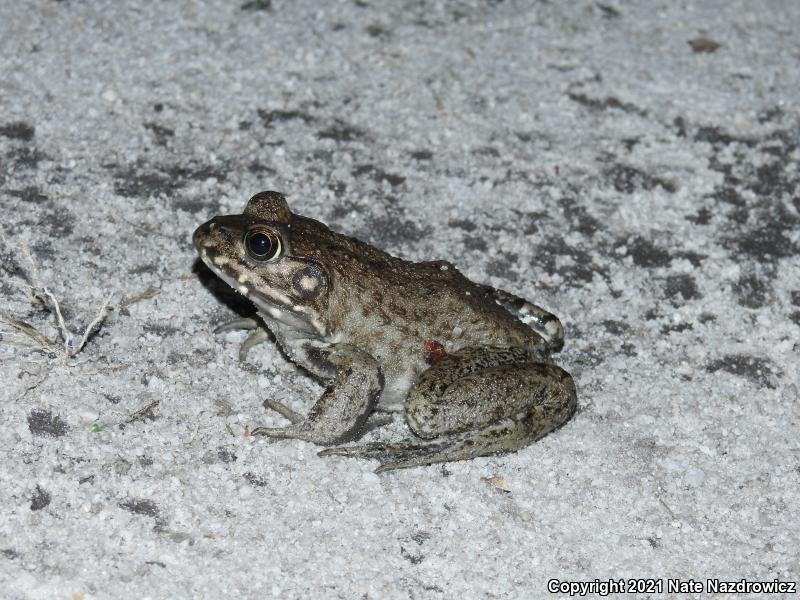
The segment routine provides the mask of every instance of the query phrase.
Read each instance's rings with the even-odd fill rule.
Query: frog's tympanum
[[[214,273],[253,302],[263,322],[242,318],[220,329],[254,329],[242,346],[243,352],[268,338],[265,324],[289,358],[329,385],[305,417],[275,400],[265,403],[292,423],[284,427],[257,427],[251,434],[282,438],[297,438],[330,447],[319,454],[377,458],[382,463],[377,472],[516,451],[556,429],[568,420],[576,408],[576,392],[572,377],[551,361],[550,354],[563,346],[563,326],[553,314],[509,293],[470,281],[446,261],[414,263],[399,259],[356,239],[334,232],[318,221],[291,212],[284,197],[276,192],[263,192],[251,197],[242,215],[217,216],[195,230],[193,240],[203,260]],[[402,411],[414,437],[401,442],[337,446],[360,438],[368,430],[391,421],[390,411]]]

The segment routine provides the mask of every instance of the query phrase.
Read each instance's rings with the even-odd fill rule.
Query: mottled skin
[[[252,434],[301,439],[328,446],[358,439],[370,426],[387,422],[385,417],[368,420],[375,411],[402,410],[416,438],[397,444],[378,443],[327,449],[320,453],[373,457],[382,461],[380,471],[514,451],[534,441],[566,422],[574,412],[577,394],[571,377],[548,358],[563,345],[563,327],[554,315],[507,292],[471,282],[446,261],[414,263],[396,258],[356,239],[335,233],[318,221],[291,213],[283,196],[273,191],[252,196],[242,215],[218,216],[197,228],[193,240],[204,262],[220,277],[254,302],[262,319],[291,359],[331,383],[306,417],[273,400],[268,405],[293,422],[285,428],[256,428]],[[426,341],[440,344],[445,350],[428,365],[424,351]],[[242,344],[245,351],[268,337],[260,327]],[[256,328],[261,324],[251,320],[240,320],[225,328]],[[525,323],[533,322],[548,335],[547,340]]]

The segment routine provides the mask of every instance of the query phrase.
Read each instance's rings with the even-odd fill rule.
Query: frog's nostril
[[[215,246],[221,242],[231,242],[233,238],[227,229],[214,220],[211,220],[199,226],[194,232],[192,240],[195,246],[199,248],[210,248]]]
[[[201,225],[194,231],[192,241],[197,248],[209,248],[214,246],[216,240],[224,230],[219,229],[217,224],[212,221],[210,221]]]

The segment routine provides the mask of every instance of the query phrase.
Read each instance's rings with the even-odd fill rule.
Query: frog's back
[[[541,347],[543,338],[495,302],[491,288],[473,283],[447,261],[413,262],[395,257],[357,239],[333,232],[316,220],[296,216],[292,223],[294,252],[312,257],[325,265],[332,280],[328,305],[328,320],[331,333],[336,340],[354,344],[370,352],[389,368],[424,368],[423,347],[425,340],[434,340],[443,344],[448,352],[475,345]]]

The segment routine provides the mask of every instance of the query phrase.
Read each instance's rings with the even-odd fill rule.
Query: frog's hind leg
[[[520,349],[472,348],[447,357],[424,373],[406,401],[406,415],[410,427],[420,438],[394,444],[375,443],[357,446],[333,448],[322,451],[321,455],[338,455],[377,458],[382,463],[377,472],[442,462],[446,462],[515,451],[537,440],[565,423],[574,412],[577,400],[574,383],[568,372],[550,363],[524,362],[527,351]]]
[[[558,317],[543,308],[504,290],[489,288],[490,293],[497,303],[514,315],[527,325],[534,324],[547,335],[548,347],[551,352],[557,352],[563,348],[564,342],[564,328]]]

